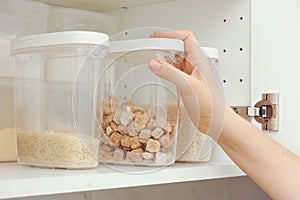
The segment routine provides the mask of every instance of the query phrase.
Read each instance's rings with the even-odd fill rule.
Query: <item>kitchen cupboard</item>
[[[300,83],[299,75],[300,71],[297,55],[300,44],[300,15],[298,11],[300,7],[300,2],[296,0],[176,0],[169,1],[163,0],[132,1],[94,1],[42,0],[45,2],[59,5],[104,12],[120,17],[119,31],[141,27],[161,27],[173,29],[188,29],[193,31],[202,45],[218,48],[221,56],[218,69],[222,80],[226,99],[231,106],[252,106],[261,99],[261,94],[267,92],[279,92],[279,131],[264,131],[271,137],[295,153],[300,155],[298,124],[298,114],[300,110],[298,104],[300,97],[297,87]],[[79,171],[50,170],[29,168],[12,163],[0,164],[0,198],[11,198],[80,192],[88,192],[79,194],[84,199],[93,199],[93,194],[86,191],[98,191],[110,189],[128,188],[132,192],[137,190],[129,188],[140,186],[164,184],[187,182],[183,188],[188,188],[189,181],[196,181],[204,185],[209,182],[211,189],[223,188],[221,194],[217,199],[270,199],[253,184],[252,195],[230,196],[230,187],[236,186],[235,192],[245,191],[251,181],[244,177],[238,177],[245,175],[225,154],[217,145],[214,150],[211,162],[203,164],[180,164],[147,174],[134,175],[118,172],[106,167],[102,166],[92,170]],[[251,118],[252,123],[261,128],[260,124]],[[232,184],[232,180],[238,180],[238,184]],[[163,197],[163,186],[162,186],[160,192]],[[201,196],[205,198],[205,192]],[[193,197],[197,200],[197,195]],[[134,198],[139,199],[136,195]]]

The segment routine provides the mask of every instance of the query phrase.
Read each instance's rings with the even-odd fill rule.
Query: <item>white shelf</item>
[[[145,173],[140,171],[149,170],[148,168],[117,167],[121,170],[130,170],[135,169],[141,172],[133,174],[134,173],[123,172],[104,166],[99,166],[98,168],[86,170],[73,170],[51,169],[45,169],[23,166],[16,163],[2,163],[0,166],[0,199],[55,194],[109,189],[129,187],[170,183],[211,179],[241,176],[245,175],[237,166],[232,163],[216,163],[194,164],[180,164],[162,169],[150,168],[155,171]]]

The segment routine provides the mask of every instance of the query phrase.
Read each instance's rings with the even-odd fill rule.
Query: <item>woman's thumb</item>
[[[191,77],[187,74],[168,63],[160,60],[154,59],[152,59],[148,64],[150,70],[158,76],[162,78],[171,82],[176,85],[179,89],[184,91],[185,89],[190,88],[190,86],[189,81]]]

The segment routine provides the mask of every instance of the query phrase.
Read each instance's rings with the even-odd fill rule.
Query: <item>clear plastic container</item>
[[[5,162],[16,161],[16,132],[14,126],[14,102],[13,98],[14,96],[13,83],[13,79],[9,78],[0,78],[0,162]]]
[[[98,121],[102,130],[100,145],[100,162],[105,163],[123,165],[152,166],[162,166],[171,165],[175,163],[177,132],[179,109],[179,101],[175,85],[160,78],[150,71],[148,67],[149,60],[153,58],[159,58],[173,63],[180,63],[182,60],[182,53],[184,50],[184,45],[182,41],[171,39],[153,38],[116,41],[110,43],[110,52],[107,57],[105,68],[99,79],[98,90]]]
[[[95,125],[95,103],[93,94],[95,87],[96,74],[98,74],[102,59],[107,52],[108,46],[108,36],[104,34],[94,32],[73,31],[69,32],[61,32],[27,36],[12,40],[11,52],[15,59],[15,105],[17,137],[18,157],[18,162],[22,164],[45,167],[62,168],[89,168],[98,166],[99,138],[97,128]],[[91,55],[88,60],[85,59]],[[81,66],[85,63],[85,67]]]
[[[65,31],[77,30],[88,31],[93,31],[105,33],[109,35],[116,34],[119,30],[119,25],[120,21],[118,17],[105,13],[96,12],[84,10],[63,7],[51,6],[49,15],[48,24],[48,32]]]
[[[190,119],[185,108],[182,105],[181,110],[181,114],[179,127],[178,134],[177,143],[176,162],[205,162],[210,161],[211,156],[212,152],[215,142],[212,138],[200,132],[195,126]],[[218,72],[216,68],[219,58],[219,53],[217,49],[208,47],[202,47],[203,52],[209,60],[210,65],[214,76],[220,91],[222,92],[222,84],[220,80]]]

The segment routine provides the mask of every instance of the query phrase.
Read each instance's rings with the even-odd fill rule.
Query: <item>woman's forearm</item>
[[[282,146],[277,143],[258,129],[245,120],[240,117],[236,114],[228,107],[226,113],[226,117],[223,130],[218,142],[224,150],[236,164],[266,192],[274,199],[300,199],[300,158],[296,155],[290,152]]]

